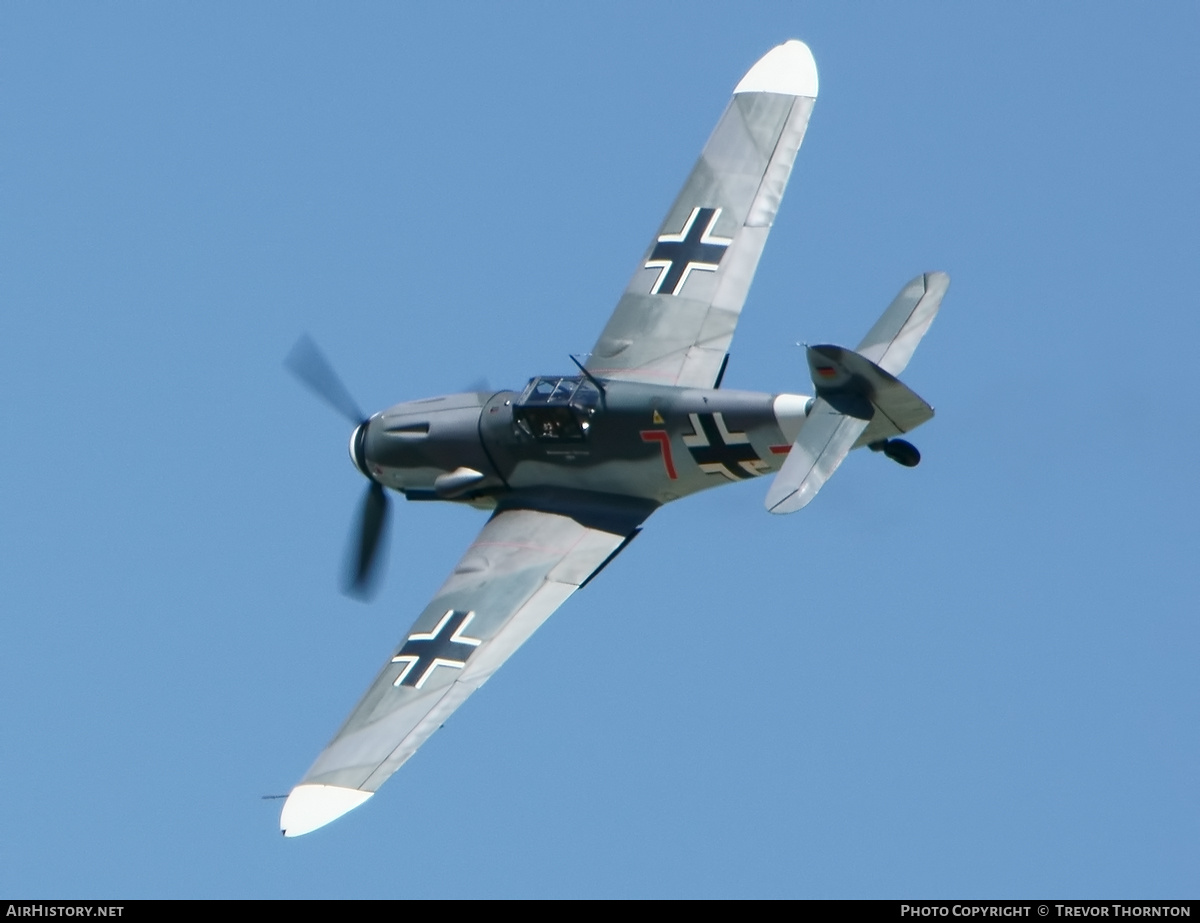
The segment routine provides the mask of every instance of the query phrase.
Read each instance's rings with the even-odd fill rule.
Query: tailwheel
[[[899,439],[889,439],[871,443],[867,446],[873,451],[882,452],[889,458],[901,465],[910,468],[918,465],[921,459],[921,455],[917,448],[907,441]]]

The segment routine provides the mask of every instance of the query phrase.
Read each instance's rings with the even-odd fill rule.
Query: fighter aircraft
[[[392,653],[350,716],[289,795],[281,813],[281,830],[289,838],[313,831],[365,802],[572,594],[592,580],[628,545],[657,507],[705,489],[774,473],[764,504],[771,513],[792,513],[809,503],[852,448],[867,446],[910,468],[921,460],[916,448],[898,437],[934,416],[931,407],[897,379],[935,316],[949,281],[944,273],[925,273],[907,284],[854,350],[824,344],[806,348],[813,394],[769,394],[721,389],[728,348],[819,92],[815,62],[806,44],[793,40],[772,49],[746,73],[586,361],[574,373],[537,376],[520,391],[474,391],[399,404],[365,418],[313,343],[303,338],[286,363],[305,383],[356,424],[348,444],[351,461],[368,481],[356,536],[348,591],[364,595],[371,587],[393,491],[408,499],[467,503],[493,512],[479,535]]]

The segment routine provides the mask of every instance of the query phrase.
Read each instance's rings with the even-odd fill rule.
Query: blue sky
[[[1200,238],[1198,8],[1193,4],[754,4],[459,5],[436,10],[396,4],[7,4],[0,8],[0,387],[4,396],[0,488],[0,895],[11,897],[425,897],[430,896],[1195,897],[1200,876],[1200,647],[1196,468],[1200,441],[1191,406]],[[384,591],[367,607],[338,595],[337,571],[362,481],[346,459],[347,426],[285,374],[281,361],[301,331],[317,338],[365,409],[460,389],[481,377],[510,388],[589,349],[742,73],[769,47],[794,36],[812,47],[822,92],[733,347],[726,386],[792,392],[808,385],[800,341],[854,344],[905,281],[925,269],[950,272],[951,293],[904,379],[939,411],[914,437],[925,458],[915,471],[855,452],[810,508],[791,518],[766,515],[762,481],[704,494],[659,511],[631,549],[571,601],[363,808],[307,838],[282,840],[276,801],[302,774],[485,520],[474,510],[399,502]]]

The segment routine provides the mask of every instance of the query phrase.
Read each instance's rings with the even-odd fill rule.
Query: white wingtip
[[[818,94],[818,79],[815,61],[808,47],[798,40],[790,40],[772,49],[757,62],[745,75],[734,90],[734,94],[757,92],[784,94],[816,98]]]
[[[327,824],[360,805],[375,793],[337,786],[317,784],[302,784],[294,788],[288,796],[281,813],[280,824],[282,833],[287,837],[302,836]]]

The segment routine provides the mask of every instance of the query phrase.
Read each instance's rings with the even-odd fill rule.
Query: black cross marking
[[[438,666],[462,669],[475,648],[482,643],[481,639],[466,636],[462,633],[476,614],[472,611],[448,610],[430,633],[411,633],[404,645],[391,662],[405,664],[393,685],[397,687],[404,685],[420,689]]]
[[[645,268],[656,268],[661,270],[649,293],[678,295],[691,272],[695,270],[715,272],[732,239],[712,235],[722,209],[694,207],[679,234],[660,235]]]
[[[731,433],[726,429],[723,417],[718,413],[689,414],[693,424],[694,433],[683,437],[683,441],[699,466],[708,473],[719,473],[731,479],[748,479],[761,473],[762,461],[744,433]]]

